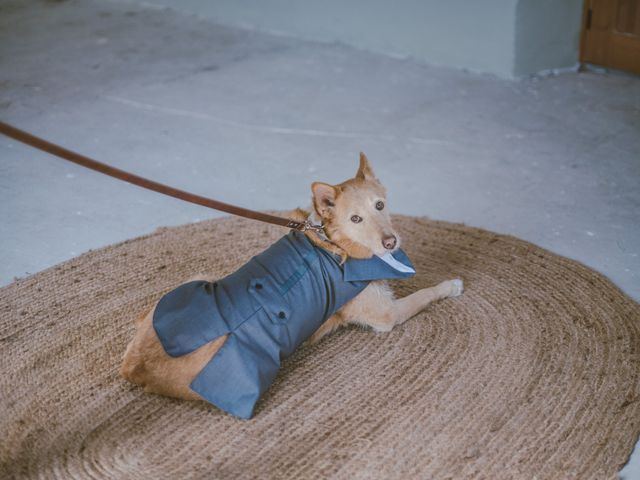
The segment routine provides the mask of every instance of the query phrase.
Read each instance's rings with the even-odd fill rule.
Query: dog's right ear
[[[335,203],[336,197],[338,193],[336,187],[322,182],[314,182],[311,187],[312,189],[314,206],[316,211],[320,217],[325,218],[331,217]]]
[[[360,152],[360,161],[359,168],[356,174],[355,178],[363,180],[377,180],[366,155],[362,152]]]

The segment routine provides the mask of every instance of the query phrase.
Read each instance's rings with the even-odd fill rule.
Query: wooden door
[[[640,74],[640,0],[585,0],[585,6],[583,18],[583,26],[580,62],[595,64],[616,69],[624,70]]]

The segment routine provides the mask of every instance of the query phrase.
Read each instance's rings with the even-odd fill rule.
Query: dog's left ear
[[[338,193],[338,189],[331,185],[320,182],[314,182],[312,185],[313,201],[316,212],[323,218],[331,218],[334,210],[336,198]]]
[[[360,164],[356,176],[357,179],[366,180],[376,180],[375,175],[369,163],[367,156],[362,152],[360,152]]]

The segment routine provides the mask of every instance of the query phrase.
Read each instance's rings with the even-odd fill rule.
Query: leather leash
[[[190,193],[122,170],[97,161],[57,145],[0,121],[0,133],[32,147],[77,164],[104,174],[144,188],[189,202],[231,214],[293,229],[303,232],[308,230],[323,231],[323,226],[311,224],[309,220],[301,222],[256,211],[247,209]]]

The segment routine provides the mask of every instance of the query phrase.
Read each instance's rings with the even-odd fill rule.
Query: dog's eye
[[[384,202],[380,201],[377,201],[375,205],[375,206],[377,210],[383,210],[384,208]]]
[[[363,219],[359,216],[358,215],[354,215],[351,217],[351,221],[355,223],[359,223],[362,222]]]

